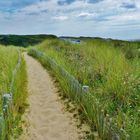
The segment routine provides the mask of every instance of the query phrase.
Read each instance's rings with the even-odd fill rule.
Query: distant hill
[[[118,41],[124,41],[126,40],[122,40],[109,38],[95,37],[82,36],[78,37],[68,36],[61,36],[58,38],[65,39],[74,39],[78,40],[76,39],[85,40],[90,40],[88,39],[92,40],[96,40],[94,39],[99,40],[108,40],[113,41],[111,40]]]
[[[78,37],[68,36],[61,36],[58,38],[65,39],[77,39],[75,40],[79,39],[81,40],[90,39],[102,39],[104,38],[96,37],[88,37],[82,36]]]
[[[0,35],[0,44],[5,45],[10,45],[21,46],[26,47],[31,45],[35,45],[45,40],[45,39],[52,38],[57,38],[57,36],[53,35],[47,35],[42,34],[38,35]]]

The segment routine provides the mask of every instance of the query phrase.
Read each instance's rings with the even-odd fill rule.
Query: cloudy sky
[[[0,34],[37,34],[42,33],[59,35],[80,36],[91,36],[108,37],[122,39],[140,39],[140,0],[0,0]]]

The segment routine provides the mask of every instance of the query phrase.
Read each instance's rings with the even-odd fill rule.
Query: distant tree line
[[[5,45],[11,45],[18,46],[27,47],[31,45],[35,45],[45,40],[45,39],[58,38],[54,35],[46,35],[43,34],[39,35],[0,35],[0,44]]]

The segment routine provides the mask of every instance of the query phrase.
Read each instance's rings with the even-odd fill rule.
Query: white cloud
[[[122,21],[123,22],[127,22],[131,21],[135,22],[133,21],[138,21],[139,18],[140,20],[140,13],[136,13],[138,12],[134,13],[126,13],[118,15],[116,15],[108,17],[108,20],[114,21],[118,21],[118,23]]]
[[[79,14],[78,13],[78,17],[93,17],[97,15],[95,13],[83,12]]]
[[[68,19],[68,17],[66,16],[55,16],[57,17],[52,17],[52,19],[63,21]]]

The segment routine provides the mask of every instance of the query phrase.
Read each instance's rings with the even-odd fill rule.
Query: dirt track
[[[81,139],[76,126],[74,124],[71,116],[68,112],[64,112],[63,107],[63,106],[58,99],[58,96],[57,89],[54,84],[52,79],[48,73],[41,65],[41,64],[31,57],[26,54],[25,55],[25,59],[27,64],[28,80],[29,97],[28,101],[30,106],[29,105],[29,110],[27,114],[26,113],[26,118],[29,124],[28,131],[28,133],[27,133],[22,136],[22,140],[77,140]]]

